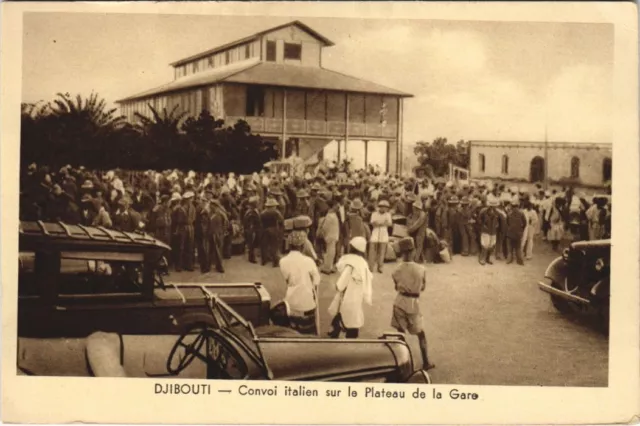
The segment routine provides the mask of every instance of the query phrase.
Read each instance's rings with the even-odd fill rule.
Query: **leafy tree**
[[[469,167],[468,143],[462,140],[458,141],[456,145],[448,143],[446,138],[438,137],[432,143],[421,141],[416,144],[414,148],[414,153],[418,158],[420,166],[428,170],[427,175],[431,172],[437,176],[444,176],[448,171],[449,163],[465,168]]]

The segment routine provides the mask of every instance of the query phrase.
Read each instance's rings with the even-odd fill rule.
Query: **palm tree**
[[[150,164],[157,168],[176,167],[180,166],[181,161],[184,154],[181,144],[182,141],[180,129],[180,125],[183,119],[186,115],[186,112],[178,112],[178,104],[169,111],[165,108],[159,111],[149,104],[148,106],[151,112],[151,117],[136,112],[135,117],[140,121],[135,126],[144,136],[145,146],[142,148],[146,155],[141,158],[147,158]]]
[[[67,93],[57,93],[57,99],[53,99],[53,104],[48,104],[51,110],[51,114],[55,117],[68,117],[70,120],[79,122],[90,123],[96,131],[107,132],[115,130],[121,127],[126,122],[125,117],[121,115],[117,115],[117,108],[107,109],[106,101],[97,94],[92,92],[90,96],[84,101],[79,93],[74,99]]]

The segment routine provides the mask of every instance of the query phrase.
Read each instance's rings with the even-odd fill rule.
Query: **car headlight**
[[[595,270],[599,272],[600,271],[604,268],[605,264],[604,260],[602,258],[598,258],[595,263]]]
[[[569,248],[565,248],[562,253],[562,256],[563,260],[567,261],[569,256]]]
[[[429,375],[427,371],[423,370],[417,370],[407,379],[406,383],[416,383],[431,384],[431,380]]]

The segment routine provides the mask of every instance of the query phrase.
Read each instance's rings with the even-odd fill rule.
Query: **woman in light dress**
[[[363,307],[364,303],[372,305],[372,283],[373,277],[365,257],[367,242],[364,237],[354,237],[350,242],[351,252],[341,257],[336,266],[340,275],[336,283],[336,294],[329,308],[329,312],[333,318],[332,323],[333,330],[328,333],[331,338],[338,338],[344,329],[347,338],[358,338],[359,330],[364,324],[364,314]]]

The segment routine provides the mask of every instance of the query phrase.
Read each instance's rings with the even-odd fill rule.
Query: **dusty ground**
[[[430,356],[437,367],[430,372],[434,382],[451,384],[577,386],[606,386],[608,375],[608,339],[584,321],[563,316],[554,310],[547,295],[538,290],[537,281],[542,278],[547,265],[556,255],[544,244],[539,241],[533,259],[522,266],[497,261],[493,266],[481,266],[475,257],[455,256],[451,264],[427,265],[430,279],[421,301],[426,325]],[[225,262],[226,274],[192,272],[172,273],[169,279],[206,282],[260,281],[264,284],[276,302],[284,296],[284,285],[278,268],[250,264],[242,257],[235,257]],[[388,262],[383,274],[375,274],[373,305],[365,309],[366,323],[361,332],[362,336],[379,337],[384,331],[392,331],[390,324],[391,309],[395,293],[390,275],[395,265]],[[336,276],[323,275],[320,291],[322,333],[328,332],[330,319],[326,309],[333,297]],[[416,338],[408,336],[415,359],[420,366],[420,354]]]

